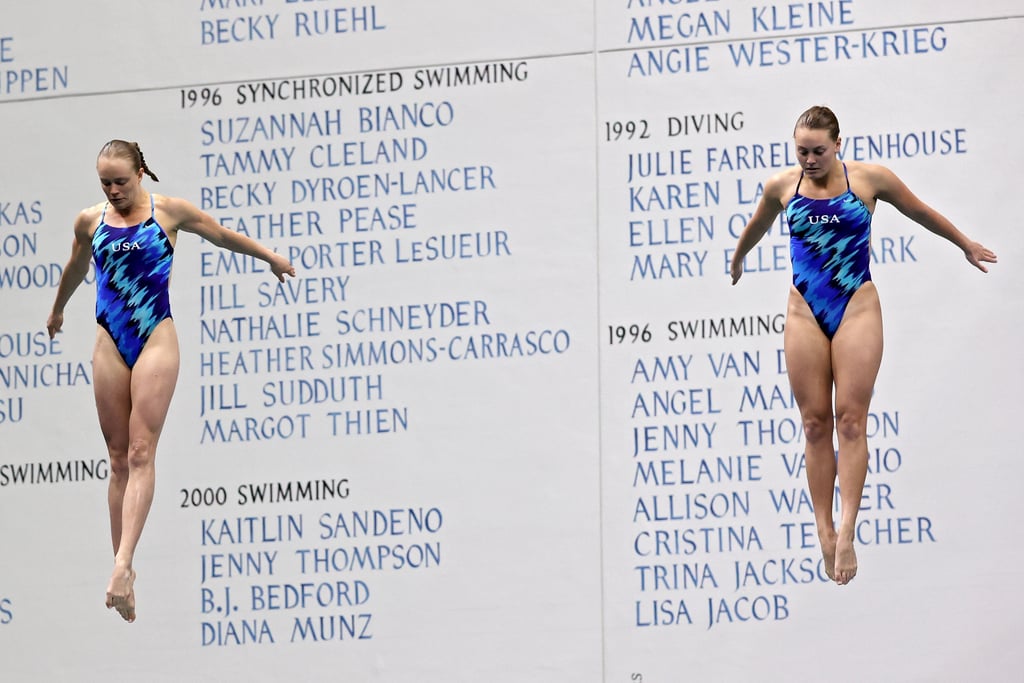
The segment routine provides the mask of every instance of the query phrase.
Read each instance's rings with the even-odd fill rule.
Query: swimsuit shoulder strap
[[[847,166],[846,165],[844,161],[843,163],[843,168],[847,186],[847,190],[850,191],[851,189],[850,183]]]
[[[800,176],[799,176],[797,184],[794,190],[794,195],[798,195],[799,194],[799,190],[804,174],[802,170],[801,171]]]

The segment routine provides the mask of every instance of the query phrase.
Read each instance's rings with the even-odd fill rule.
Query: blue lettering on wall
[[[39,199],[30,201],[0,201],[0,227],[17,227],[27,225],[36,225],[42,222],[43,218],[42,203]],[[34,247],[32,253],[35,253]]]
[[[828,2],[809,2],[791,3],[781,6],[772,5],[766,6],[756,6],[752,8],[752,25],[754,32],[804,31],[811,29],[818,29],[854,24],[852,0],[833,0]]]
[[[276,642],[267,619],[244,619],[240,620],[223,620],[211,622],[201,622],[201,643],[202,647],[213,646],[225,647],[258,644],[272,644]]]
[[[29,67],[18,69],[0,69],[0,95],[28,95],[67,90],[69,86],[68,65],[56,66]]]
[[[715,231],[715,216],[711,215],[683,216],[671,218],[633,220],[628,221],[629,247],[682,245],[714,240]]]
[[[808,492],[805,488],[800,488],[780,489],[770,488],[769,493],[775,513],[800,514],[809,513],[813,513],[813,505]]]
[[[306,37],[382,31],[388,29],[378,14],[378,8],[374,5],[360,7],[338,7],[329,9],[304,11],[296,11],[294,15],[294,28],[296,37]],[[287,3],[295,0],[286,0]]]
[[[218,579],[227,578],[270,575],[274,574],[275,569],[274,565],[277,559],[277,551],[259,551],[249,552],[206,553],[201,555],[201,583]]]
[[[415,215],[415,203],[403,203],[385,207],[369,206],[353,206],[339,209],[339,218],[340,232],[344,232],[348,229],[357,232],[388,231],[403,229],[412,229],[416,228]]]
[[[201,45],[220,45],[234,43],[245,43],[274,40],[277,22],[281,18],[279,14],[264,14],[228,19],[205,19],[200,22]]]
[[[205,186],[200,188],[200,206],[204,210],[222,209],[269,205],[275,201],[273,197],[277,182],[262,182],[231,185],[223,185]]]
[[[917,258],[911,249],[914,236],[900,236],[898,238],[888,237],[879,238],[877,245],[871,245],[871,261],[873,265],[881,265],[897,263],[917,262]]]
[[[242,443],[246,442],[303,439],[307,438],[309,434],[308,426],[311,415],[307,413],[292,414],[278,414],[267,416],[224,419],[203,420],[200,443]]]
[[[632,457],[637,457],[641,455],[679,450],[712,448],[712,438],[717,427],[717,422],[707,423],[702,422],[694,424],[680,423],[650,425],[633,428],[633,438]]]
[[[744,445],[754,444],[759,445],[768,445],[801,443],[803,439],[803,428],[800,420],[791,418],[776,418],[760,419],[753,420],[741,420],[736,423],[742,430]]]
[[[202,153],[199,158],[203,161],[205,177],[216,177],[246,174],[260,175],[272,172],[290,172],[292,168],[292,158],[296,148],[292,147],[279,147],[268,150],[253,151],[249,150],[226,153]]]
[[[290,642],[303,641],[321,642],[339,640],[368,640],[373,638],[371,626],[372,614],[366,613],[309,617],[295,617],[292,626]]]
[[[240,302],[237,283],[226,284],[200,285],[200,314],[204,315],[214,311],[234,310],[246,308],[244,304]]]
[[[707,602],[708,612],[707,629],[723,623],[733,623],[775,621],[781,621],[789,618],[788,596],[782,594],[745,596],[722,598],[708,597]]]
[[[342,403],[379,400],[383,398],[381,374],[361,376],[357,375],[307,379],[293,379],[268,381],[262,385],[262,407],[267,408],[282,406],[305,405],[327,403]]]
[[[688,182],[680,184],[644,185],[629,185],[629,212],[672,211],[707,207],[720,204],[720,181],[715,181]]]
[[[21,422],[24,416],[24,398],[21,396],[9,396],[5,397],[0,397],[0,427],[10,424]]]
[[[635,627],[655,627],[687,625],[692,625],[693,621],[690,615],[685,600],[681,599],[659,599],[655,600],[635,600]]]
[[[358,606],[367,603],[370,598],[370,589],[365,581],[357,579],[352,581],[340,580],[332,582],[304,582],[296,584],[254,584],[249,587],[251,611],[267,611]]]
[[[714,397],[714,387],[704,387],[669,390],[653,390],[637,393],[635,398],[631,417],[635,420],[638,416],[649,417],[692,415],[708,415],[721,413],[721,408],[717,406]]]
[[[863,488],[858,510],[862,511],[888,509],[894,509],[894,505],[891,499],[892,495],[892,489],[890,485],[885,483],[866,483]],[[835,510],[838,511],[841,509],[841,502],[838,485],[835,490],[834,502]]]
[[[385,263],[382,251],[384,246],[380,240],[371,239],[369,240],[353,240],[305,245],[289,245],[287,252],[288,259],[303,272],[310,272],[318,270],[326,270],[335,271],[340,268],[375,266]]]
[[[365,140],[319,144],[312,147],[309,156],[310,166],[314,168],[334,168],[350,166],[392,164],[401,162],[422,161],[428,153],[428,146],[425,140],[419,137],[382,139],[375,142]]]
[[[628,77],[644,77],[662,75],[673,75],[683,73],[697,73],[709,71],[711,67],[709,58],[710,52],[709,46],[703,45],[654,49],[634,52],[631,56],[629,68],[627,73]]]
[[[291,203],[296,204],[304,202],[333,202],[370,199],[395,196],[403,197],[430,194],[484,191],[497,188],[493,168],[489,165],[436,168],[414,171],[406,171],[292,179],[291,186]]]
[[[395,105],[360,106],[358,110],[360,133],[375,132],[400,131],[412,128],[420,128],[449,127],[454,121],[454,107],[450,101],[429,102]]]
[[[469,232],[433,235],[420,239],[394,239],[394,263],[399,264],[509,256],[511,255],[508,232],[504,230],[481,232]]]
[[[850,34],[845,33],[772,39],[731,43],[727,46],[732,65],[736,67],[761,68],[779,67],[794,64],[825,63],[927,54],[942,52],[948,47],[944,26],[891,29]]]
[[[0,268],[0,289],[16,289],[23,290],[37,288],[53,288],[58,285],[63,269],[58,263],[51,263],[46,264],[40,263],[29,265],[4,266]]]
[[[312,310],[253,315],[241,315],[228,318],[206,317],[200,321],[200,344],[235,343],[257,341],[279,340],[320,336],[320,311]]]
[[[202,520],[200,526],[200,545],[205,546],[236,545],[241,544],[287,542],[302,539],[304,531],[304,519],[302,515],[276,515],[274,516],[251,516],[231,518],[214,518]]]
[[[714,38],[731,31],[731,10],[715,10],[707,12],[683,12],[676,15],[664,14],[653,16],[633,17],[630,21],[627,43],[658,42],[677,42],[684,40],[703,38]]]
[[[719,379],[733,377],[739,378],[760,374],[761,362],[761,353],[759,349],[752,353],[747,350],[741,353],[725,352],[716,354],[708,353],[707,357],[714,377]]]
[[[347,287],[351,277],[347,276],[332,276],[297,278],[290,279],[283,282],[261,282],[257,288],[258,298],[257,305],[261,308],[283,306],[308,305],[343,302],[347,300]]]
[[[252,7],[260,7],[264,5],[264,0],[201,0],[201,4],[200,11],[224,9],[242,9]]]
[[[450,360],[461,361],[506,358],[525,358],[537,356],[557,355],[566,353],[570,349],[571,339],[569,332],[563,329],[544,329],[512,332],[484,332],[474,335],[458,335],[451,337],[446,347],[441,348],[442,352],[447,351],[447,355]]]
[[[771,385],[744,385],[739,408],[739,412],[744,412],[748,410],[757,410],[769,412],[774,412],[784,409],[796,409],[797,405],[792,390],[789,386],[776,383]]]
[[[718,589],[719,585],[711,566],[704,562],[682,563],[677,562],[670,564],[643,564],[633,567],[638,575],[640,592],[645,592],[695,590],[701,590],[710,586]]]
[[[241,398],[239,385],[236,381],[228,384],[212,384],[199,386],[200,394],[200,417],[211,411],[236,410],[247,408],[248,404]]]
[[[903,132],[898,131],[864,135],[856,135],[844,138],[840,158],[861,161],[872,161],[878,159],[895,159],[914,158],[924,156],[940,156],[967,154],[966,129],[962,128]]]
[[[640,557],[661,557],[698,554],[727,553],[765,549],[755,526],[740,525],[735,526],[701,527],[643,530],[634,537],[633,548],[635,554]]]
[[[704,277],[705,273],[705,264],[707,260],[708,250],[696,250],[692,251],[678,251],[669,253],[655,254],[647,253],[634,255],[630,275],[630,281],[653,279],[654,280],[694,278]]]
[[[749,587],[758,587],[784,585],[799,585],[819,582],[826,583],[831,581],[825,571],[823,559],[819,557],[802,556],[753,561],[747,560],[733,562],[734,586],[736,590]]]
[[[266,142],[284,139],[326,137],[337,137],[343,134],[341,109],[328,109],[321,112],[290,112],[252,116],[244,115],[204,120],[200,127],[200,144],[205,147],[215,144],[247,144],[255,142]]]
[[[389,571],[429,569],[441,565],[441,542],[426,542],[405,544],[372,544],[296,550],[295,553],[299,558],[302,573],[337,573],[361,571]]]
[[[0,365],[0,384],[7,390],[76,386],[80,383],[91,384],[91,376],[89,370],[84,363],[76,362],[48,362],[40,363],[13,365]]]
[[[408,431],[409,413],[408,407],[392,407],[355,410],[331,411],[326,414],[331,419],[331,436],[349,436],[387,434]]]
[[[257,348],[243,350],[203,351],[199,353],[200,377],[230,376],[236,374],[265,374],[269,373],[307,371],[315,369],[312,359],[313,347],[303,344]]]
[[[929,517],[920,516],[916,517],[891,517],[871,519],[858,519],[855,532],[857,542],[862,545],[932,543],[936,542],[932,527],[932,522]]]
[[[640,461],[636,463],[633,486],[649,485],[666,487],[687,486],[696,486],[729,482],[761,481],[761,463],[763,456],[759,454],[749,454],[724,457],[692,459],[687,458]]]
[[[14,618],[14,608],[12,600],[9,598],[0,598],[0,625],[6,625],[11,623]]]
[[[316,210],[298,211],[248,214],[248,216],[219,216],[217,220],[225,227],[259,240],[279,238],[293,238],[315,236],[322,236],[324,232],[320,222],[320,213]],[[268,200],[271,193],[267,192]]]
[[[728,493],[724,492],[712,493],[654,494],[646,496],[639,496],[634,507],[633,522],[666,522],[744,517],[750,514],[750,500],[749,491],[734,491]]]

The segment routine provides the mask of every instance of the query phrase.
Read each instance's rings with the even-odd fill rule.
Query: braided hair
[[[146,162],[143,154],[137,142],[129,142],[119,139],[115,139],[108,142],[102,147],[98,156],[102,156],[121,157],[129,160],[132,166],[135,171],[141,170],[147,175],[155,181],[159,182],[158,177],[151,171]]]

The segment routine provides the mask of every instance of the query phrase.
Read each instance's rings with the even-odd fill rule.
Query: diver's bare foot
[[[819,539],[823,560],[824,567],[826,574],[830,580],[836,581],[836,574],[835,570],[836,558],[837,536],[836,532],[830,529],[824,534],[819,534]]]
[[[133,623],[136,617],[135,610],[134,582],[136,577],[135,571],[130,568],[116,565],[106,592],[106,607],[115,609],[126,622]]]
[[[840,535],[837,539],[836,545],[835,566],[835,580],[838,585],[846,585],[855,577],[858,567],[853,538]]]

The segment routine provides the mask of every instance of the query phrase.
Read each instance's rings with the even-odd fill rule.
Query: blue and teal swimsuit
[[[165,232],[155,219],[155,206],[151,194],[151,217],[141,224],[129,227],[114,227],[105,223],[106,206],[92,238],[92,253],[96,268],[97,281],[96,321],[111,336],[128,368],[133,367],[153,330],[163,320],[171,317],[169,297],[169,281],[174,248]]]
[[[844,164],[847,187],[846,191],[837,197],[825,199],[810,199],[799,194],[800,178],[793,198],[785,208],[791,235],[790,248],[793,271],[793,284],[808,304],[821,329],[830,340],[835,335],[851,298],[860,286],[870,280],[870,239],[871,213],[863,202],[850,189],[848,173]]]

